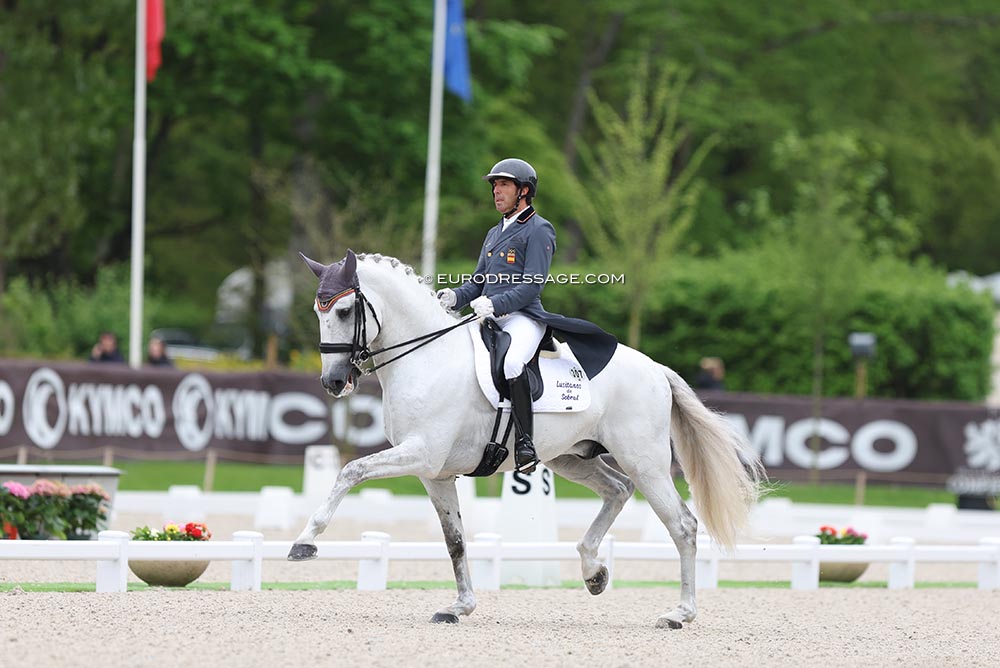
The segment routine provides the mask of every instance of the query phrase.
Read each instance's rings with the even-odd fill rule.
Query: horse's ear
[[[351,249],[347,249],[345,258],[343,271],[346,276],[352,277],[356,274],[357,262],[356,255]]]
[[[307,265],[318,278],[321,277],[327,266],[312,260],[300,252],[299,255]]]

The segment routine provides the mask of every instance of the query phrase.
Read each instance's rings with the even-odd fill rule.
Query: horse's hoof
[[[430,621],[435,624],[459,624],[459,619],[457,615],[450,613],[444,613],[438,612],[433,615]]]
[[[682,629],[683,625],[681,622],[671,619],[664,617],[657,619],[656,628]]]
[[[601,594],[605,589],[609,580],[609,575],[608,570],[605,566],[601,566],[598,572],[592,577],[585,580],[585,585],[590,593],[595,596]]]
[[[309,544],[295,543],[297,544],[293,544],[287,557],[287,560],[292,561],[305,561],[317,558],[317,546]]]

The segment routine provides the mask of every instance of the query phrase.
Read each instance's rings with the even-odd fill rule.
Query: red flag
[[[155,78],[156,73],[162,62],[161,44],[165,34],[165,23],[164,0],[146,0],[146,73],[148,82],[152,82]]]

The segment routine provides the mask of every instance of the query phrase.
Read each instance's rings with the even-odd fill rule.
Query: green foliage
[[[695,175],[715,142],[714,138],[704,141],[688,154],[680,155],[681,147],[691,141],[688,131],[679,124],[680,107],[689,73],[675,66],[667,66],[654,75],[644,61],[638,70],[623,113],[591,94],[590,103],[600,134],[600,140],[592,147],[580,144],[581,160],[588,172],[584,183],[577,184],[575,189],[581,227],[596,256],[608,267],[629,268],[631,280],[625,298],[629,304],[628,344],[639,347],[643,311],[647,305],[651,284],[661,275],[694,219],[700,191]]]
[[[128,267],[124,265],[101,268],[92,287],[83,286],[73,280],[60,281],[47,286],[33,285],[21,276],[12,282],[8,291],[0,295],[0,355],[86,358],[101,331],[113,331],[118,337],[123,354],[127,357],[130,284]],[[146,296],[144,307],[145,333],[157,327],[170,326],[197,328],[205,323],[206,314],[202,309],[184,302],[168,303],[166,299],[154,293]]]
[[[734,391],[802,395],[811,393],[812,331],[795,308],[802,302],[796,286],[776,275],[770,251],[729,252],[715,261],[679,257],[671,268],[671,279],[653,286],[654,299],[646,318],[642,351],[693,380],[702,355],[719,356],[725,361],[727,387]],[[989,298],[962,287],[948,287],[943,273],[924,264],[913,266],[893,258],[880,258],[860,268],[858,288],[829,328],[830,335],[825,353],[826,378],[823,391],[826,396],[852,396],[854,385],[854,365],[846,338],[851,331],[871,331],[878,337],[878,355],[869,364],[869,395],[880,397],[980,401],[988,394],[994,308]],[[588,318],[622,337],[626,311],[620,294],[629,287],[625,286],[548,286],[543,297],[548,310]],[[572,271],[603,271],[602,267],[574,267]]]

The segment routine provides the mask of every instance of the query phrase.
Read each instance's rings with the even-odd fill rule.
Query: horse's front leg
[[[354,460],[346,464],[340,472],[336,482],[327,499],[311,516],[306,527],[293,544],[287,558],[291,561],[301,561],[315,558],[317,554],[315,538],[327,528],[337,508],[350,489],[366,480],[412,475],[420,475],[426,473],[426,457],[419,456],[422,450],[421,444],[414,442],[405,442],[398,446]]]
[[[458,623],[459,615],[469,615],[474,611],[476,604],[467,557],[458,497],[454,477],[443,479],[420,479],[426,489],[440,520],[446,544],[453,566],[458,594],[454,603],[437,611],[431,618],[432,623]]]

